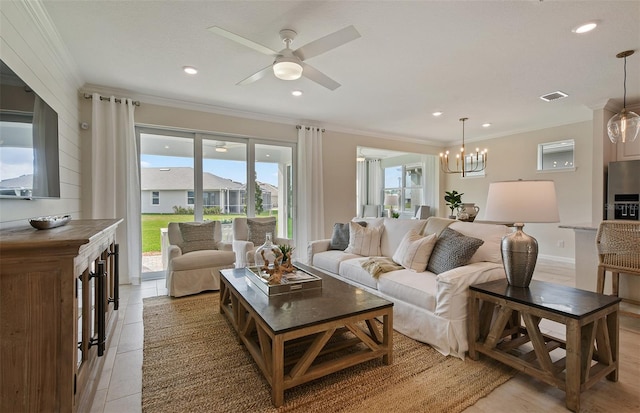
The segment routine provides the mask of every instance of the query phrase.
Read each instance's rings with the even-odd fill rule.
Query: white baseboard
[[[541,259],[562,263],[575,265],[575,258],[564,257],[548,255],[538,255],[538,258]]]

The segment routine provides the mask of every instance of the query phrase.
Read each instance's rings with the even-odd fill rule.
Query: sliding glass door
[[[166,252],[168,245],[166,229],[169,222],[216,220],[222,221],[223,241],[232,242],[231,222],[234,218],[244,216],[274,216],[277,220],[277,236],[292,238],[294,210],[293,195],[293,161],[294,145],[281,145],[249,138],[230,137],[221,135],[181,132],[147,128],[137,128],[141,148],[141,173],[143,272],[155,273],[158,278],[164,276],[167,262]]]

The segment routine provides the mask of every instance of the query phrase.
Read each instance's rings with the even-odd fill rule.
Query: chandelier
[[[452,168],[449,163],[449,151],[440,154],[440,164],[442,172],[453,174],[461,174],[462,177],[465,177],[467,173],[480,172],[486,168],[487,156],[487,149],[481,151],[477,147],[475,153],[467,154],[465,149],[464,136],[464,122],[469,119],[465,117],[459,119],[462,123],[462,144],[459,155],[456,153],[455,168]]]
[[[608,121],[607,126],[608,136],[612,143],[622,142],[620,143],[633,142],[637,137],[640,130],[640,115],[626,109],[626,58],[634,53],[633,49],[616,54],[616,58],[624,58],[624,83],[623,108],[620,113],[616,114]]]

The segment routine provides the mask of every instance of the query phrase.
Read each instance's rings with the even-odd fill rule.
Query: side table
[[[606,376],[608,380],[616,382],[618,378],[619,325],[618,316],[620,298],[591,292],[546,282],[532,281],[528,288],[512,287],[504,279],[470,286],[469,296],[468,323],[469,357],[476,361],[481,353],[565,391],[567,409],[578,412],[580,407],[580,393]],[[541,332],[539,325],[542,318],[563,324],[566,328],[566,341]],[[565,349],[564,356],[554,361],[550,353],[557,348]]]

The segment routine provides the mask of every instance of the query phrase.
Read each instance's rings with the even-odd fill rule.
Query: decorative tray
[[[60,215],[58,216],[45,216],[34,218],[28,219],[31,226],[37,229],[42,230],[54,228],[65,225],[71,220],[71,215]]]
[[[298,269],[296,272],[283,274],[280,284],[269,284],[268,279],[269,275],[256,266],[245,268],[246,273],[246,277],[264,293],[270,296],[274,295],[283,294],[296,291],[318,288],[322,288],[322,280],[321,278]]]

